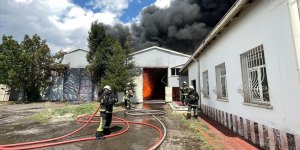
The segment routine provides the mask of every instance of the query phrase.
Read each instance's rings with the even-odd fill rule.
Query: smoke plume
[[[228,10],[232,5],[236,1],[234,0],[173,0],[169,8],[161,9],[154,5],[152,5],[144,9],[141,14],[141,19],[139,23],[132,24],[130,28],[132,37],[132,45],[135,50],[140,50],[146,48],[150,46],[159,46],[175,50],[181,52],[185,53],[190,54],[197,48],[202,41]],[[119,38],[128,36],[129,32],[126,31],[126,28],[121,25],[114,26],[112,31],[115,31],[114,34],[118,34]]]

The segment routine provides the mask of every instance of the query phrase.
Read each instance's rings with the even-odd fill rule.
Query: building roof
[[[180,72],[186,70],[191,63],[197,59],[194,58],[196,58],[211,44],[221,35],[223,30],[227,28],[231,21],[232,21],[238,18],[239,15],[241,10],[249,5],[254,1],[252,0],[237,0],[233,5],[218,23],[212,30],[192,55],[190,58],[184,65],[180,70]]]
[[[134,55],[145,52],[150,51],[154,49],[155,49],[169,53],[182,56],[186,57],[190,57],[192,56],[183,53],[177,52],[173,50],[168,49],[156,46],[153,46],[151,47],[137,51],[130,54],[130,55]]]
[[[74,53],[72,52],[81,51],[90,52],[88,50],[80,49],[73,49],[75,50],[66,51],[65,54]]]
[[[183,68],[181,67],[185,65],[183,64],[179,64],[181,65],[177,65],[169,68]]]

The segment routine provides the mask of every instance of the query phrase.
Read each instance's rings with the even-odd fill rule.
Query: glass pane
[[[226,74],[226,70],[223,68],[221,68],[220,71],[221,76],[227,75]]]
[[[175,75],[175,68],[171,68],[171,75]]]
[[[176,75],[179,75],[179,72],[180,68],[176,68]]]
[[[250,79],[251,85],[250,89],[251,87],[251,92],[252,98],[258,100],[256,99],[261,99],[260,95],[260,91],[258,78],[258,74],[257,70],[253,70],[255,71],[251,71],[250,74]]]
[[[262,68],[261,69],[261,77],[262,85],[263,99],[265,101],[270,101],[269,98],[269,94],[268,83],[267,79],[266,68],[264,67]]]
[[[222,96],[223,97],[227,97],[226,84],[226,77],[221,77],[221,86],[222,92],[221,90]]]

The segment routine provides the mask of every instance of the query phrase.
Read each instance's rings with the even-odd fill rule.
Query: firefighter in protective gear
[[[124,98],[125,104],[125,108],[127,109],[131,109],[131,100],[133,97],[133,91],[132,90],[128,90],[127,89],[126,94]]]
[[[191,112],[193,108],[194,116],[195,120],[198,116],[197,108],[199,97],[198,93],[195,90],[193,86],[190,86],[187,100],[186,103],[187,101],[188,106],[187,119],[190,119],[191,117]]]
[[[110,133],[109,128],[110,125],[112,121],[112,116],[113,106],[118,100],[114,94],[112,93],[111,88],[109,85],[105,85],[102,92],[98,94],[100,105],[100,122],[96,132],[96,139],[99,140],[104,140],[104,135],[108,134]]]
[[[186,81],[184,81],[182,87],[180,88],[181,92],[181,99],[182,105],[185,105],[185,102],[189,92],[189,89],[187,85]]]

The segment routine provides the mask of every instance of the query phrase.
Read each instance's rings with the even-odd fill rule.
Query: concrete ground
[[[248,143],[242,139],[236,134],[219,124],[202,115],[197,119],[185,120],[183,116],[186,112],[181,110],[176,113],[173,112],[174,106],[167,104],[146,104],[134,106],[138,108],[156,109],[166,111],[166,115],[157,117],[167,126],[167,135],[166,139],[158,149],[165,150],[193,150],[209,149],[242,150],[253,150],[258,148]],[[79,128],[82,125],[76,123],[71,119],[48,123],[46,124],[32,121],[24,119],[25,117],[41,111],[45,109],[54,109],[63,107],[67,104],[61,103],[47,103],[20,104],[10,105],[0,105],[0,145],[5,144],[34,141],[46,139],[61,136]],[[59,146],[52,147],[43,149],[50,150],[60,150],[64,149],[81,150],[91,150],[95,149],[112,150],[116,149],[129,150],[135,150],[146,149],[153,145],[158,138],[158,134],[150,127],[138,125],[131,125],[129,131],[117,137],[105,139],[104,141],[92,141],[80,142]],[[135,117],[125,115],[125,109],[121,107],[116,107],[116,111],[113,115],[117,117],[123,118],[129,121],[144,122],[150,123],[157,126],[160,126],[152,116],[143,116]],[[97,124],[91,124],[76,134],[59,141],[87,137],[94,137]],[[118,132],[124,129],[124,126],[120,124],[114,124],[110,126],[113,133]],[[195,130],[191,130],[192,126]]]
[[[70,132],[80,127],[80,125],[72,121],[63,121],[44,124],[37,122],[27,121],[22,118],[45,109],[62,107],[65,105],[61,103],[42,103],[36,103],[32,104],[0,105],[0,145],[14,143],[41,140],[60,136]],[[152,145],[158,137],[157,133],[151,128],[139,125],[131,125],[131,126],[128,132],[117,137],[106,139],[103,141],[91,141],[81,142],[60,146],[45,148],[50,150],[73,149],[71,150],[92,149],[100,149],[111,150],[109,149],[135,150],[146,149]],[[166,139],[162,145],[158,149],[168,150],[200,149],[204,149],[203,144],[200,140],[199,136],[192,131],[187,129],[187,128],[181,120],[172,118],[172,108],[168,105],[162,104],[158,105],[152,104],[147,104],[146,108],[153,109],[157,109],[167,111],[166,115],[157,117],[166,125],[168,130]],[[123,118],[129,121],[147,122],[159,126],[159,124],[150,116],[142,116],[138,117],[126,116],[124,113],[126,109],[118,108],[122,110],[113,114],[114,116]],[[87,137],[93,137],[98,124],[91,124],[78,133],[65,139],[71,139]],[[124,129],[123,125],[118,124],[110,126],[113,133]],[[136,107],[144,107],[140,105]]]

